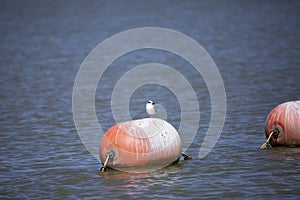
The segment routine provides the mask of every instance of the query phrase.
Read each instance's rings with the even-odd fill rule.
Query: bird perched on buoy
[[[146,111],[147,113],[150,117],[156,114],[155,103],[154,101],[150,100],[148,100],[146,104]]]

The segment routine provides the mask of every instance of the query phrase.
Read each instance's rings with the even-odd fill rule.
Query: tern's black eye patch
[[[155,104],[152,100],[148,100],[147,104],[151,104],[154,105]]]

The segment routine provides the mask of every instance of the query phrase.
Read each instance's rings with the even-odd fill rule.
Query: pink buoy
[[[300,146],[300,101],[290,101],[292,102],[287,102],[279,105],[274,108],[269,114],[266,120],[265,127],[265,133],[267,138],[269,138],[269,142],[272,147],[279,146]]]
[[[100,143],[99,153],[101,161],[106,166],[119,170],[133,172],[144,172],[162,168],[178,161],[181,155],[182,148],[180,136],[174,127],[164,120],[156,118],[147,118],[119,123],[111,127],[104,135]]]

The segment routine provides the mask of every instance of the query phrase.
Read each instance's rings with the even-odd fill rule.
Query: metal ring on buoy
[[[118,150],[114,148],[111,148],[106,154],[106,156],[109,156],[110,160],[113,161],[117,160],[118,156]]]
[[[273,137],[277,138],[281,136],[282,134],[282,129],[280,125],[276,125],[271,131],[273,132]]]

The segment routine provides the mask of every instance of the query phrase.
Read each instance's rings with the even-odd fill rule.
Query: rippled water
[[[258,149],[265,140],[264,131],[264,120],[273,107],[282,102],[300,99],[299,36],[299,15],[300,5],[298,1],[253,1],[249,2],[231,1],[132,1],[124,3],[120,1],[0,1],[0,65],[1,110],[0,123],[0,151],[0,198],[5,199],[63,199],[102,199],[106,198],[121,199],[135,198],[174,199],[272,199],[277,198],[298,199],[300,195],[300,148],[274,148],[263,151]],[[207,50],[217,65],[224,81],[227,99],[227,114],[224,128],[217,144],[207,157],[198,160],[199,150],[210,119],[210,99],[205,83],[185,61],[169,53],[152,50],[144,50],[123,56],[113,63],[99,84],[96,96],[96,106],[98,119],[103,129],[107,129],[114,124],[113,117],[110,110],[110,97],[113,86],[122,75],[133,66],[149,62],[163,63],[172,66],[187,77],[197,93],[201,110],[201,122],[196,138],[187,152],[193,156],[194,160],[182,161],[177,165],[149,173],[135,174],[113,171],[98,176],[97,172],[101,165],[84,147],[75,129],[72,113],[72,90],[76,74],[84,58],[98,43],[115,34],[133,28],[146,26],[164,27],[179,31],[195,39]],[[133,118],[147,117],[144,111],[144,101],[154,97],[156,101],[165,106],[168,113],[168,121],[178,129],[180,109],[175,96],[166,88],[150,84],[137,89],[130,100],[130,112]]]

